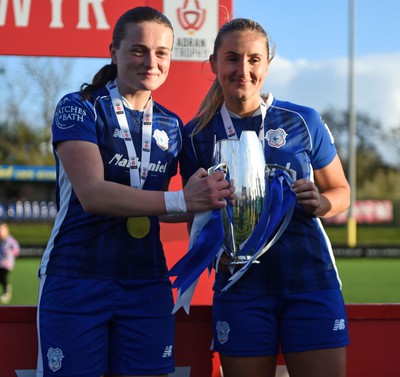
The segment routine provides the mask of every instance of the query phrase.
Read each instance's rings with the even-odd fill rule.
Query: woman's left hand
[[[296,193],[296,197],[297,203],[301,205],[306,213],[313,214],[320,208],[321,204],[321,195],[316,185],[311,181],[307,179],[303,178],[294,182],[291,187],[294,192]]]

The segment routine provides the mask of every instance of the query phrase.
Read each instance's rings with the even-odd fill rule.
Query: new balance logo
[[[345,328],[345,320],[343,319],[336,319],[334,323],[333,329],[332,329],[333,331],[344,330]]]
[[[162,357],[165,358],[172,357],[173,353],[173,346],[171,345],[167,346],[166,346],[163,353]]]

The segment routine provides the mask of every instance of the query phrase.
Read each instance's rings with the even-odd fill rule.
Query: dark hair
[[[265,38],[268,55],[268,63],[273,59],[275,52],[275,46],[269,35],[259,23],[250,19],[238,18],[225,23],[219,30],[214,43],[214,47],[212,57],[216,60],[218,51],[221,47],[224,36],[230,33],[237,32],[251,31],[259,34]],[[218,109],[218,108],[222,106],[224,100],[222,90],[217,78],[215,78],[211,87],[204,98],[195,117],[197,120],[197,125],[194,133],[200,132],[208,123]]]
[[[126,37],[126,26],[129,24],[140,24],[146,22],[154,22],[167,27],[173,31],[172,25],[168,18],[162,13],[156,9],[146,6],[141,7],[136,7],[129,10],[120,16],[116,23],[113,31],[112,46],[117,49],[120,47],[121,41]],[[81,94],[83,99],[87,99],[93,91],[98,89],[117,77],[117,67],[112,61],[111,63],[103,66],[93,77],[91,84],[85,83],[81,85]]]

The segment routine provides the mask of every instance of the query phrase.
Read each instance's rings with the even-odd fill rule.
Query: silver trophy
[[[294,171],[277,165],[266,165],[262,144],[254,131],[242,131],[240,140],[227,139],[216,142],[214,150],[214,166],[208,170],[210,175],[216,170],[223,170],[228,178],[232,180],[235,188],[236,199],[234,204],[223,209],[222,216],[224,227],[224,243],[222,247],[228,257],[220,260],[225,264],[246,264],[253,258],[254,254],[260,251],[260,246],[246,251],[246,255],[242,254],[246,244],[259,221],[268,191],[268,179],[276,169],[282,169],[288,171],[291,177],[295,178]]]
[[[181,306],[188,312],[189,305],[200,274],[207,268],[225,269],[230,271],[232,275],[221,292],[225,291],[239,280],[252,264],[258,262],[258,258],[268,250],[284,232],[291,218],[295,204],[295,195],[291,188],[291,184],[295,179],[295,171],[276,165],[266,165],[263,145],[255,131],[243,131],[239,140],[229,139],[216,142],[214,150],[213,165],[208,171],[210,175],[217,171],[224,171],[228,180],[233,180],[236,197],[234,205],[229,201],[224,209],[201,212],[195,214],[190,236],[189,251],[169,270],[169,276],[177,276],[172,286],[178,289],[178,298],[173,311],[175,313]]]

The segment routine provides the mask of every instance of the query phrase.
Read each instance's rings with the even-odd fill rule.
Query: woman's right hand
[[[200,168],[193,174],[187,182],[183,190],[186,204],[188,212],[199,212],[211,209],[218,209],[226,207],[227,204],[225,198],[229,198],[232,194],[229,187],[229,183],[225,178],[224,172],[218,171],[210,175],[208,173],[205,169]]]

